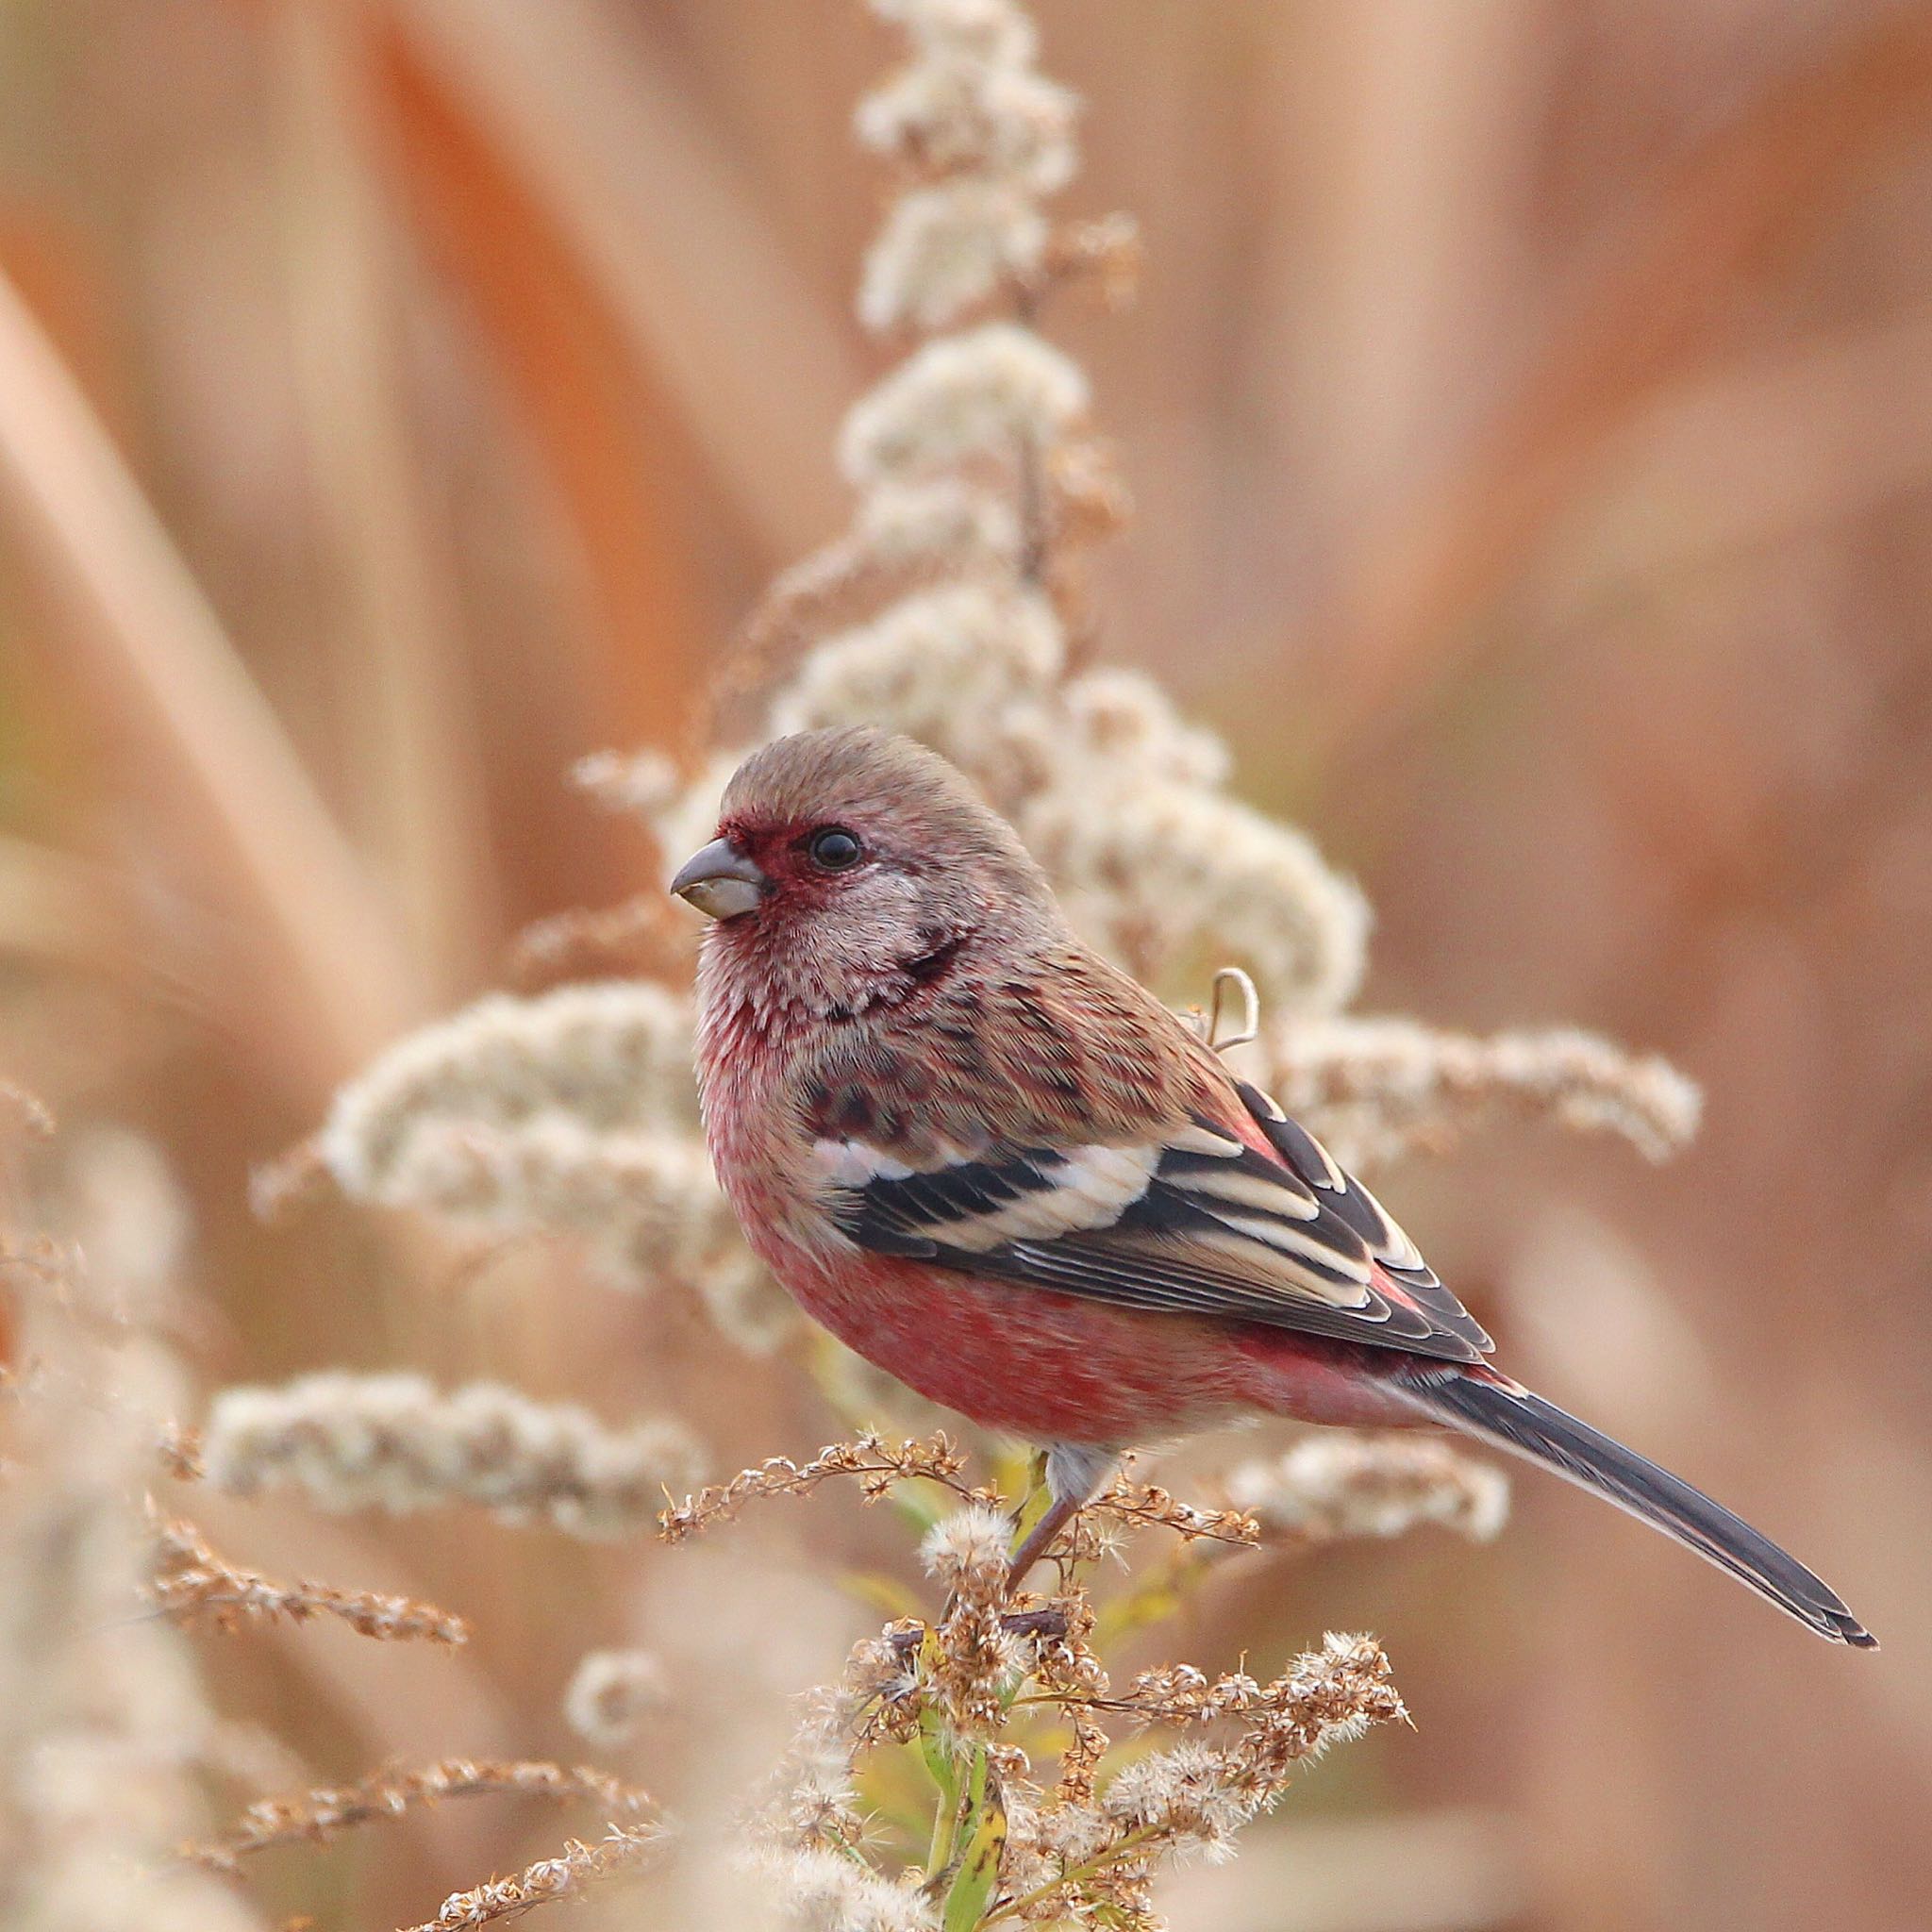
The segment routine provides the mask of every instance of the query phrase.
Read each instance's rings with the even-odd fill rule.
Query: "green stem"
[[[928,1774],[939,1792],[927,1865],[927,1880],[937,1878],[952,1860],[957,1841],[961,1794],[958,1767],[944,1737],[935,1725],[922,1737],[922,1751]]]
[[[1016,1552],[1040,1518],[1051,1505],[1051,1495],[1046,1483],[1044,1453],[1036,1453],[1030,1460],[1027,1488],[1015,1512],[1011,1548]]]
[[[1056,1893],[1099,1873],[1156,1837],[1157,1827],[1143,1826],[1137,1828],[1107,1850],[1065,1871],[1058,1877],[998,1907],[981,1922],[982,1930],[1012,1917],[1050,1898]]]
[[[928,1880],[938,1877],[946,1868],[953,1856],[957,1836],[959,1806],[957,1791],[949,1793],[942,1790],[936,1811],[926,1871]]]

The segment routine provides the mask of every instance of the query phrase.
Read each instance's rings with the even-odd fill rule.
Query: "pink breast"
[[[1326,1423],[1399,1425],[1415,1418],[1384,1378],[1398,1357],[1298,1337],[1291,1332],[1124,1309],[1112,1305],[879,1257],[861,1256],[826,1268],[793,1255],[766,1257],[806,1311],[860,1355],[924,1396],[982,1424],[1032,1440],[1128,1446],[1155,1441],[1257,1411]]]

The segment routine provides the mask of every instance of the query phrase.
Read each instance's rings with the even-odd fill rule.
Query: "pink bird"
[[[711,917],[699,968],[698,1068],[708,1146],[752,1247],[803,1308],[858,1353],[936,1403],[1044,1447],[1052,1507],[1014,1558],[1016,1579],[1110,1473],[1121,1450],[1258,1412],[1328,1425],[1447,1426],[1543,1465],[1675,1538],[1832,1641],[1876,1647],[1839,1596],[1793,1557],[1705,1494],[1519,1385],[1489,1363],[1492,1342],[1374,1198],[1268,1096],[1232,1074],[1177,1015],[1076,938],[1018,836],[943,759],[904,739],[860,728],[785,737],[749,758],[726,789],[717,838],[682,866],[670,889]]]

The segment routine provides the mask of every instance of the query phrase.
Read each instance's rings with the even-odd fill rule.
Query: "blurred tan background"
[[[1689,1158],[1655,1173],[1617,1148],[1505,1136],[1382,1188],[1526,1377],[1714,1490],[1823,1570],[1885,1641],[1876,1659],[1829,1650],[1600,1507],[1525,1476],[1512,1530],[1489,1550],[1422,1539],[1232,1582],[1200,1614],[1193,1655],[1274,1654],[1329,1625],[1381,1633],[1420,1726],[1338,1757],[1242,1862],[1176,1892],[1177,1924],[1264,1927],[1916,1928],[1932,1882],[1932,8],[1829,0],[1041,0],[1045,68],[1090,102],[1074,212],[1135,211],[1148,252],[1137,307],[1065,316],[1140,506],[1104,571],[1107,641],[1232,738],[1248,795],[1304,823],[1378,908],[1369,1008],[1474,1027],[1570,1019],[1668,1054],[1707,1086],[1708,1127]],[[637,888],[644,842],[567,791],[569,762],[600,745],[683,741],[718,650],[772,573],[841,525],[831,431],[881,353],[850,322],[849,290],[882,190],[848,141],[850,106],[891,48],[845,0],[6,0],[0,50],[0,1064],[70,1121],[122,1120],[157,1135],[195,1198],[212,1377],[273,1376],[331,1362],[502,1374],[603,1407],[674,1404],[735,1464],[833,1432],[792,1370],[729,1359],[695,1317],[611,1296],[542,1257],[466,1272],[346,1211],[253,1224],[247,1171],[312,1126],[331,1085],[405,1024],[498,982],[520,925]],[[224,1650],[220,1688],[333,1775],[393,1752],[554,1744],[559,1676],[679,1552],[574,1550],[501,1530],[244,1522],[250,1560],[424,1586],[487,1626],[468,1662],[358,1656],[344,1693],[291,1641]],[[467,1819],[331,1857],[363,1924],[396,1924],[507,1853]],[[830,1605],[773,1699],[831,1670],[860,1613]],[[815,1524],[898,1563],[888,1530],[848,1510]],[[315,1909],[312,1874],[287,1870],[289,1909]]]

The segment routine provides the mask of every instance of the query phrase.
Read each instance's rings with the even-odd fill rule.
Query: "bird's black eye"
[[[839,824],[820,827],[811,835],[808,849],[814,863],[824,871],[838,872],[852,869],[863,856],[863,845],[855,834]]]

